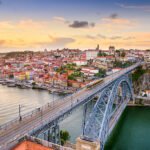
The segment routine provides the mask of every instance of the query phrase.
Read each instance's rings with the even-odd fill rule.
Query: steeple
[[[96,50],[99,50],[99,43],[96,48]]]

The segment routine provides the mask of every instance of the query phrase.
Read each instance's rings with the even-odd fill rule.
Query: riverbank
[[[140,107],[149,106],[150,108],[150,100],[147,96],[146,100],[145,97],[140,97],[142,98],[136,98],[134,104],[133,102],[129,102],[127,106],[132,106],[130,107],[134,106],[132,107],[136,106]]]
[[[142,107],[149,106],[150,108],[150,104],[129,104],[126,106],[131,107]]]
[[[145,105],[141,104],[129,104],[126,106],[131,107],[150,107],[150,104],[143,104]]]
[[[41,84],[29,81],[18,81],[7,79],[0,79],[0,84],[4,86],[16,88],[14,87],[17,87],[21,89],[32,89],[45,90],[49,92],[50,93],[54,93],[62,95],[70,94],[74,93],[77,89],[72,87],[64,87],[56,85],[52,86],[54,85],[46,84]]]

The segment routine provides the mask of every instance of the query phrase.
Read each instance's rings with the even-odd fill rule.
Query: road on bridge
[[[37,128],[45,124],[46,124],[47,121],[51,122],[53,120],[57,118],[75,105],[77,105],[83,101],[92,94],[93,94],[99,89],[104,88],[105,85],[112,82],[114,80],[128,72],[132,71],[134,69],[141,64],[139,63],[136,64],[123,70],[122,70],[110,76],[106,76],[108,77],[104,78],[104,82],[90,90],[88,90],[85,88],[82,89],[71,95],[66,97],[62,100],[57,101],[50,105],[49,104],[46,106],[35,111],[36,113],[31,114],[23,118],[22,117],[22,121],[16,120],[15,123],[11,124],[12,123],[5,125],[7,126],[0,127],[0,149],[3,149],[15,141],[16,141],[25,135],[26,135]]]

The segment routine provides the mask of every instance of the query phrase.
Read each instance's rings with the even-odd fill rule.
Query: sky
[[[150,0],[106,0],[38,0],[0,0],[0,52],[15,51],[33,50],[37,50],[63,48],[68,48],[91,49],[96,48],[96,45],[99,44],[101,49],[107,49],[111,45],[115,46],[117,49],[122,48],[129,49],[133,48],[140,49],[150,49]]]

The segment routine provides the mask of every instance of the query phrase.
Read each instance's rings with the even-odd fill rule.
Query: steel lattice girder
[[[110,85],[103,90],[100,97],[97,101],[84,127],[84,132],[83,138],[88,139],[92,140],[90,141],[94,141],[98,140],[102,143],[104,144],[105,141],[109,130],[109,123],[112,111],[113,104],[116,97],[117,96],[118,88],[119,87],[121,86],[122,90],[122,105],[124,100],[125,102],[125,100],[129,101],[131,97],[133,100],[133,92],[131,84],[127,75],[121,77],[115,81]],[[120,108],[121,106],[121,105],[119,106]]]

